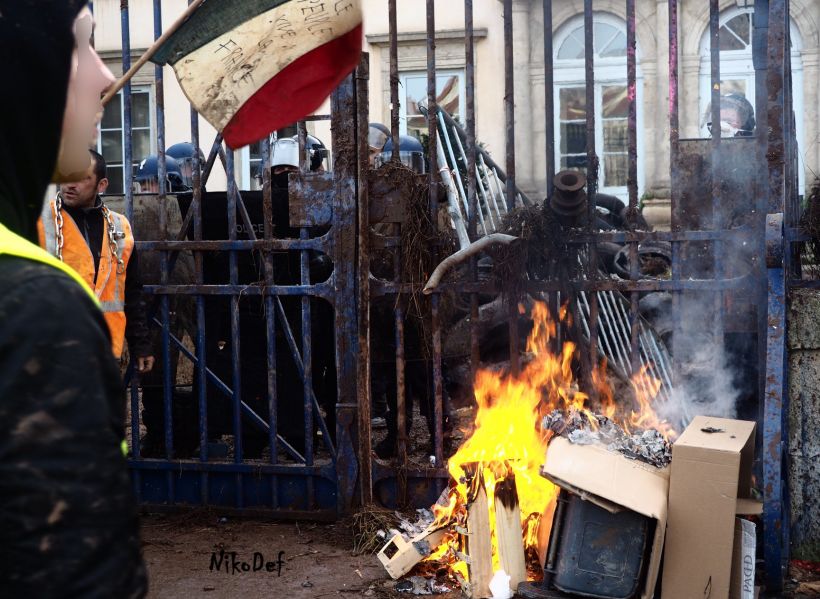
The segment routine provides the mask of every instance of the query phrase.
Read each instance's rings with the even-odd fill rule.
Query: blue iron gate
[[[356,129],[349,125],[364,117],[356,113],[356,80],[367,81],[352,74],[332,95],[332,115],[310,117],[311,121],[331,119],[333,172],[303,173],[289,181],[290,192],[271,186],[270,145],[262,143],[262,192],[239,192],[234,153],[216,136],[206,162],[194,155],[192,193],[168,195],[165,158],[165,117],[162,68],[155,68],[155,85],[159,194],[134,194],[129,168],[125,169],[124,210],[135,225],[151,315],[158,332],[156,372],[130,387],[130,460],[136,494],[142,504],[157,506],[200,505],[253,512],[255,508],[284,517],[331,519],[350,509],[357,472],[355,445],[357,326],[355,271],[357,195]],[[131,84],[123,90],[124,164],[133,164]],[[207,193],[203,190],[216,160],[221,161],[229,179],[227,193]],[[128,2],[121,2],[123,69],[128,69],[130,58]],[[187,363],[193,366],[193,381],[180,389],[176,374]],[[155,37],[162,31],[161,1],[153,1]],[[191,110],[191,142],[199,148],[198,116]],[[297,124],[301,151],[305,149],[306,125]],[[158,442],[151,448],[144,446],[148,436]],[[130,366],[126,377],[135,380]]]
[[[478,319],[481,293],[498,293],[491,283],[479,282],[474,262],[470,280],[442,284],[430,297],[424,366],[430,373],[430,451],[421,462],[408,457],[407,394],[408,299],[420,290],[398,267],[387,280],[372,275],[375,250],[400,256],[402,217],[383,218],[389,193],[368,188],[368,67],[366,59],[332,96],[333,173],[294,176],[284,197],[294,234],[281,234],[275,213],[281,202],[264,167],[262,193],[239,192],[236,185],[234,155],[216,138],[204,164],[195,156],[193,193],[173,199],[165,188],[165,165],[160,158],[160,192],[148,199],[157,209],[157,236],[138,240],[138,250],[157,257],[157,280],[148,285],[160,337],[162,454],[148,457],[140,449],[142,413],[152,393],[131,385],[131,460],[135,488],[143,503],[157,505],[210,505],[289,517],[333,518],[358,503],[430,505],[447,482],[444,424],[448,398],[445,392],[443,337],[449,333],[441,311],[443,293],[460,296],[470,315],[469,367],[474,373],[480,362]],[[591,105],[585,114],[585,169],[588,225],[566,240],[583,250],[588,274],[569,280],[529,280],[525,291],[556,306],[564,299],[584,295],[588,365],[597,362],[610,333],[599,331],[601,310],[610,310],[612,294],[621,294],[626,321],[624,368],[635,372],[646,359],[638,317],[641,294],[658,291],[672,295],[674,365],[669,384],[678,385],[686,365],[686,348],[674,345],[694,325],[722,344],[732,334],[749,341],[752,366],[760,380],[753,392],[759,426],[759,480],[763,480],[765,556],[770,591],[780,588],[788,547],[788,501],[783,464],[786,434],[785,295],[788,281],[799,271],[792,243],[799,241],[794,132],[789,69],[788,0],[755,0],[754,26],[758,135],[742,139],[683,140],[678,131],[679,0],[668,1],[670,167],[672,183],[672,231],[645,232],[634,227],[638,213],[635,0],[624,0],[627,28],[628,168],[628,216],[632,230],[603,232],[594,227],[600,150],[595,144],[595,113]],[[376,364],[371,349],[371,319],[379,301],[386,309],[397,410],[395,459],[374,459],[371,454],[371,382]],[[485,162],[476,142],[473,0],[465,0],[465,105],[463,136],[463,164],[449,174],[460,179],[469,242],[479,238],[478,222],[487,202],[477,166]],[[503,200],[510,211],[516,206],[513,1],[503,0],[504,55],[505,159]],[[554,196],[553,41],[552,0],[543,0],[546,201]],[[427,66],[427,162],[436,166],[441,138],[436,83],[435,0],[426,0]],[[397,0],[388,0],[391,125],[394,150],[400,144]],[[671,277],[666,280],[643,278],[638,269],[639,246],[659,241],[671,245]],[[626,245],[632,272],[620,280],[599,276],[597,253],[605,242]],[[720,122],[719,2],[710,0],[712,122]],[[594,0],[584,0],[586,96],[594,97]],[[196,422],[195,456],[180,456],[175,450],[176,421]],[[155,69],[157,145],[162,159],[165,145],[162,69]],[[217,159],[229,175],[227,194],[204,194],[204,183]],[[194,365],[194,380],[189,390],[176,390],[175,352]],[[510,368],[517,372],[520,347],[516,313],[509,313]],[[438,170],[430,167],[427,176],[431,222],[438,222]],[[313,280],[310,261],[320,253],[330,257],[334,268],[327,279]],[[123,68],[130,66],[128,1],[121,0]],[[185,343],[172,321],[188,303],[191,347]],[[710,307],[697,325],[681,316],[705,297]],[[143,199],[126,184],[124,203],[129,219]],[[264,438],[262,455],[248,459],[249,430]],[[743,218],[726,212],[729,195],[746,199]],[[129,85],[124,90],[124,129],[130,134],[132,108]],[[191,280],[175,281],[175,267],[189,259]],[[155,37],[161,33],[161,0],[153,0]],[[331,324],[319,329],[314,325],[327,306],[331,308]],[[191,141],[199,146],[198,117],[191,111]],[[329,363],[321,355],[319,336],[334,349]],[[397,225],[376,238],[371,230],[378,223]],[[742,269],[726,257],[743,246]],[[124,163],[132,164],[132,140],[126,135]],[[179,231],[171,229],[174,201],[179,203]],[[270,166],[269,148],[263,143],[262,165]],[[293,279],[282,278],[282,265],[293,267]],[[432,255],[445,258],[443,247],[430,247]],[[299,123],[302,148],[306,124]],[[744,167],[746,175],[728,177]]]

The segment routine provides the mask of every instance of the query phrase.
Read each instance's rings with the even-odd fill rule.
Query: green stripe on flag
[[[251,19],[291,0],[208,0],[202,4],[156,52],[150,61],[160,65],[168,64],[172,65],[193,51]]]

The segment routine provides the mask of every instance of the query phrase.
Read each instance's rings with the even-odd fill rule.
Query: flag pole
[[[107,92],[102,99],[102,105],[105,106],[125,85],[137,72],[138,70],[150,60],[161,45],[165,43],[170,36],[177,31],[182,24],[207,0],[193,0],[186,10],[179,17],[142,55],[133,65]]]

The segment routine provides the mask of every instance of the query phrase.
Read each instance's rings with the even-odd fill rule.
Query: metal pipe
[[[467,203],[469,207],[468,232],[469,234],[469,223],[475,221],[476,215],[481,225],[485,235],[489,234],[485,220],[482,212],[476,201],[477,199],[475,191],[475,174],[473,174],[473,181],[472,200],[469,196],[470,176],[467,177],[467,188],[468,192]],[[462,145],[460,138],[456,134],[455,139],[457,148],[461,155],[464,164],[467,164],[469,161],[467,153]],[[475,239],[477,233],[474,226],[471,239]],[[459,178],[461,178],[461,174],[458,170]]]
[[[491,182],[491,176],[494,175],[487,167],[482,155],[479,153],[478,158],[479,166],[483,174],[484,184],[489,194],[492,205],[498,217],[499,223],[502,222],[503,215],[499,207],[499,203]],[[503,199],[501,204],[504,204]]]
[[[462,178],[458,170],[457,163],[449,135],[444,124],[443,111],[439,109],[438,113],[442,136],[449,155],[451,171],[455,174],[455,180],[460,193],[459,196],[463,206],[464,213],[468,220],[471,218],[469,207],[467,200],[466,192],[463,185]]]

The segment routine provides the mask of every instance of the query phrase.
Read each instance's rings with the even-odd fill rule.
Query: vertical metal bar
[[[785,444],[788,439],[788,387],[785,354],[786,318],[785,314],[786,284],[789,262],[788,252],[784,252],[783,227],[783,214],[787,208],[789,186],[786,177],[789,172],[786,137],[790,133],[788,112],[792,108],[788,103],[788,9],[786,0],[770,0],[768,29],[767,84],[767,145],[765,154],[768,169],[767,252],[766,256],[768,281],[767,346],[763,431],[764,555],[768,590],[779,591],[783,586],[784,565],[788,559],[789,548],[786,542],[789,524],[784,461],[786,453]]]
[[[431,222],[438,223],[438,186],[433,165],[437,164],[438,141],[437,111],[437,92],[435,26],[435,0],[426,0],[427,55],[428,145],[428,159],[429,165],[428,176],[429,201],[431,213]],[[434,421],[434,455],[437,467],[443,467],[443,430],[444,406],[441,328],[439,313],[440,296],[436,293],[431,297],[432,359],[434,404],[433,403]],[[438,256],[438,248],[434,248],[434,253]]]
[[[515,185],[515,129],[514,84],[513,27],[512,0],[503,0],[503,9],[504,47],[505,45],[504,62],[505,146],[506,158],[506,198],[507,210],[511,212],[515,207],[516,190]],[[510,366],[513,376],[517,375],[520,369],[517,307],[514,302],[510,302],[509,309],[509,324]]]
[[[232,427],[234,438],[234,463],[241,463],[243,455],[241,410],[242,395],[240,354],[241,350],[239,306],[239,295],[231,294],[230,301],[231,356],[233,402],[232,409]],[[237,205],[238,193],[235,176],[235,163],[234,151],[228,148],[225,154],[225,161],[227,180],[227,215],[229,240],[236,241],[237,227]],[[229,282],[232,287],[238,285],[238,258],[235,250],[230,250],[229,257]],[[242,473],[236,472],[236,508],[243,508],[242,485]]]
[[[265,305],[267,378],[268,430],[268,438],[270,450],[270,464],[278,464],[278,399],[277,376],[276,327],[276,313],[273,295],[266,290],[264,301]],[[273,239],[273,216],[271,177],[271,156],[269,139],[265,138],[262,142],[261,155],[262,192],[263,200],[263,233],[265,241]],[[270,287],[275,284],[275,277],[273,255],[271,251],[265,251],[263,255],[264,264],[265,286]],[[271,475],[271,504],[274,509],[278,509],[279,505],[278,490],[278,479],[277,475]]]
[[[165,142],[164,83],[162,67],[157,65],[154,69],[156,113],[156,136],[158,163],[158,171],[159,233],[162,239],[169,239],[166,189]],[[164,432],[166,459],[174,458],[173,437],[173,415],[172,406],[174,381],[171,380],[170,347],[170,313],[169,298],[167,294],[163,294],[160,299],[160,308],[162,327],[161,341],[162,351]],[[161,0],[153,0],[153,12],[154,40],[158,39],[162,33]],[[160,280],[163,285],[167,284],[169,276],[168,252],[160,251]],[[174,504],[174,479],[170,470],[167,475],[170,502]],[[126,134],[131,137],[131,130]]]
[[[596,230],[596,200],[598,179],[598,160],[595,144],[595,91],[594,68],[594,33],[593,4],[592,0],[584,0],[585,67],[586,144],[587,164],[587,183],[588,229],[590,233]],[[598,360],[597,338],[598,318],[598,300],[597,293],[592,293],[590,299],[590,314],[589,361],[590,367],[594,368]],[[588,246],[588,261],[589,276],[596,278],[598,265],[596,241],[591,241]],[[594,388],[589,389],[594,395]]]
[[[681,205],[678,190],[680,189],[678,173],[679,165],[679,100],[678,95],[679,83],[678,42],[678,0],[668,0],[668,31],[669,47],[668,54],[669,90],[668,111],[669,115],[671,207],[671,231],[676,232],[681,231]],[[674,291],[672,295],[673,305],[672,315],[673,321],[673,355],[680,355],[679,348],[679,342],[681,335],[681,323],[680,319],[681,303],[680,291]],[[673,239],[671,243],[672,255],[672,280],[678,281],[682,278],[681,265],[681,246],[679,241]],[[672,378],[674,384],[678,384],[680,375],[679,360],[674,360],[672,366]]]
[[[130,79],[123,88],[121,95],[123,110],[123,182],[125,201],[125,215],[129,222],[133,222],[133,189],[132,184],[133,172],[132,138],[130,134],[132,127],[132,90]],[[121,0],[121,33],[122,55],[122,67],[123,73],[127,72],[131,67],[130,29],[129,6],[128,0]]]
[[[131,186],[132,176],[132,142],[131,135],[125,133],[131,131],[132,111],[131,84],[129,79],[120,93],[123,109],[123,181],[125,209],[125,214],[129,222],[133,222],[133,190]],[[131,435],[131,446],[132,456],[135,460],[140,458],[140,422],[139,389],[133,377],[130,386]],[[129,6],[128,0],[121,0],[120,4],[121,32],[121,45],[122,73],[127,72],[131,68],[130,29]],[[139,469],[132,469],[133,484],[138,502],[141,496],[141,477]]]
[[[302,172],[310,172],[310,160],[308,152],[306,151],[307,137],[307,132],[306,123],[303,119],[297,122],[297,135],[299,154],[299,165]]]
[[[404,326],[404,308],[400,300],[394,311],[395,342],[396,350],[395,364],[396,372],[396,406],[397,454],[399,469],[407,468],[407,427],[406,412],[407,404],[405,368],[406,364]],[[400,474],[398,478],[398,503],[403,506],[407,501],[407,493],[406,478]]]
[[[507,210],[512,210],[515,206],[515,120],[514,97],[514,79],[513,32],[512,0],[503,0],[503,19],[505,52],[504,57],[504,85],[505,125],[506,129],[505,136],[506,162],[506,190]]]
[[[720,76],[719,0],[710,0],[710,43],[711,113],[712,127],[711,150],[711,160],[712,226],[713,230],[720,230],[723,226],[722,222],[721,179],[722,175],[721,158],[721,140],[722,136],[720,124],[721,80]],[[714,334],[713,342],[721,349],[723,344],[723,293],[716,290],[714,300]],[[715,279],[723,278],[723,259],[722,242],[716,238],[712,243],[712,250],[714,258],[714,275]]]
[[[303,385],[304,430],[305,434],[305,457],[307,466],[313,466],[314,457],[313,436],[314,425],[312,396],[313,390],[312,367],[312,336],[311,297],[304,294],[301,298],[302,359],[304,372]],[[300,250],[301,286],[310,286],[309,250]],[[308,509],[312,509],[315,504],[315,500],[312,477],[308,477],[307,481],[308,497]],[[300,228],[300,238],[304,240],[309,239],[309,230],[305,228]]]
[[[475,241],[477,223],[476,168],[476,134],[475,111],[475,70],[474,47],[473,14],[473,0],[464,0],[465,26],[465,66],[466,78],[465,93],[466,115],[466,152],[467,202],[469,207],[468,234],[471,241]],[[459,134],[455,132],[456,143],[460,143]]]
[[[552,197],[553,191],[553,180],[555,172],[555,154],[554,141],[555,137],[554,128],[554,93],[553,62],[553,31],[552,0],[543,0],[543,21],[544,57],[545,129],[545,141],[546,195],[548,199]]]
[[[636,72],[636,11],[635,0],[627,0],[626,6],[627,14],[627,86],[628,108],[628,166],[627,181],[629,204],[629,223],[631,228],[635,227],[638,211],[637,150],[637,95]],[[639,342],[639,326],[638,321],[639,307],[638,303],[639,297],[638,292],[634,291],[630,294],[630,369],[633,374],[638,372],[640,367]],[[633,280],[640,278],[638,251],[638,241],[629,244],[630,275]]]
[[[197,362],[195,370],[198,408],[199,454],[200,462],[208,462],[207,374],[205,310],[204,306],[205,298],[198,294],[195,298],[196,338],[195,347]],[[191,209],[193,216],[193,225],[194,239],[198,241],[202,239],[203,232],[202,209],[202,197],[204,190],[200,153],[199,114],[191,106],[190,115],[191,142],[195,150],[193,158],[193,184]],[[197,285],[204,285],[203,255],[202,251],[193,251],[195,279]],[[209,502],[209,474],[204,468],[200,476],[200,499],[202,506]]]
[[[396,0],[388,0],[389,34],[389,79],[390,91],[391,127],[392,149],[391,160],[395,161],[399,161],[399,107],[400,109],[398,86],[399,86],[398,63],[397,16]]]
[[[358,350],[359,357],[357,365],[358,411],[358,446],[360,491],[361,505],[366,506],[373,502],[371,450],[372,446],[371,432],[372,414],[370,330],[370,248],[369,191],[367,180],[369,168],[368,124],[369,118],[369,57],[364,53],[356,74],[356,114],[358,159],[357,164],[358,196],[357,201],[358,237],[357,241],[358,253],[357,271],[358,285]],[[337,435],[337,446],[341,452],[340,435]],[[427,177],[432,176],[432,169]]]

